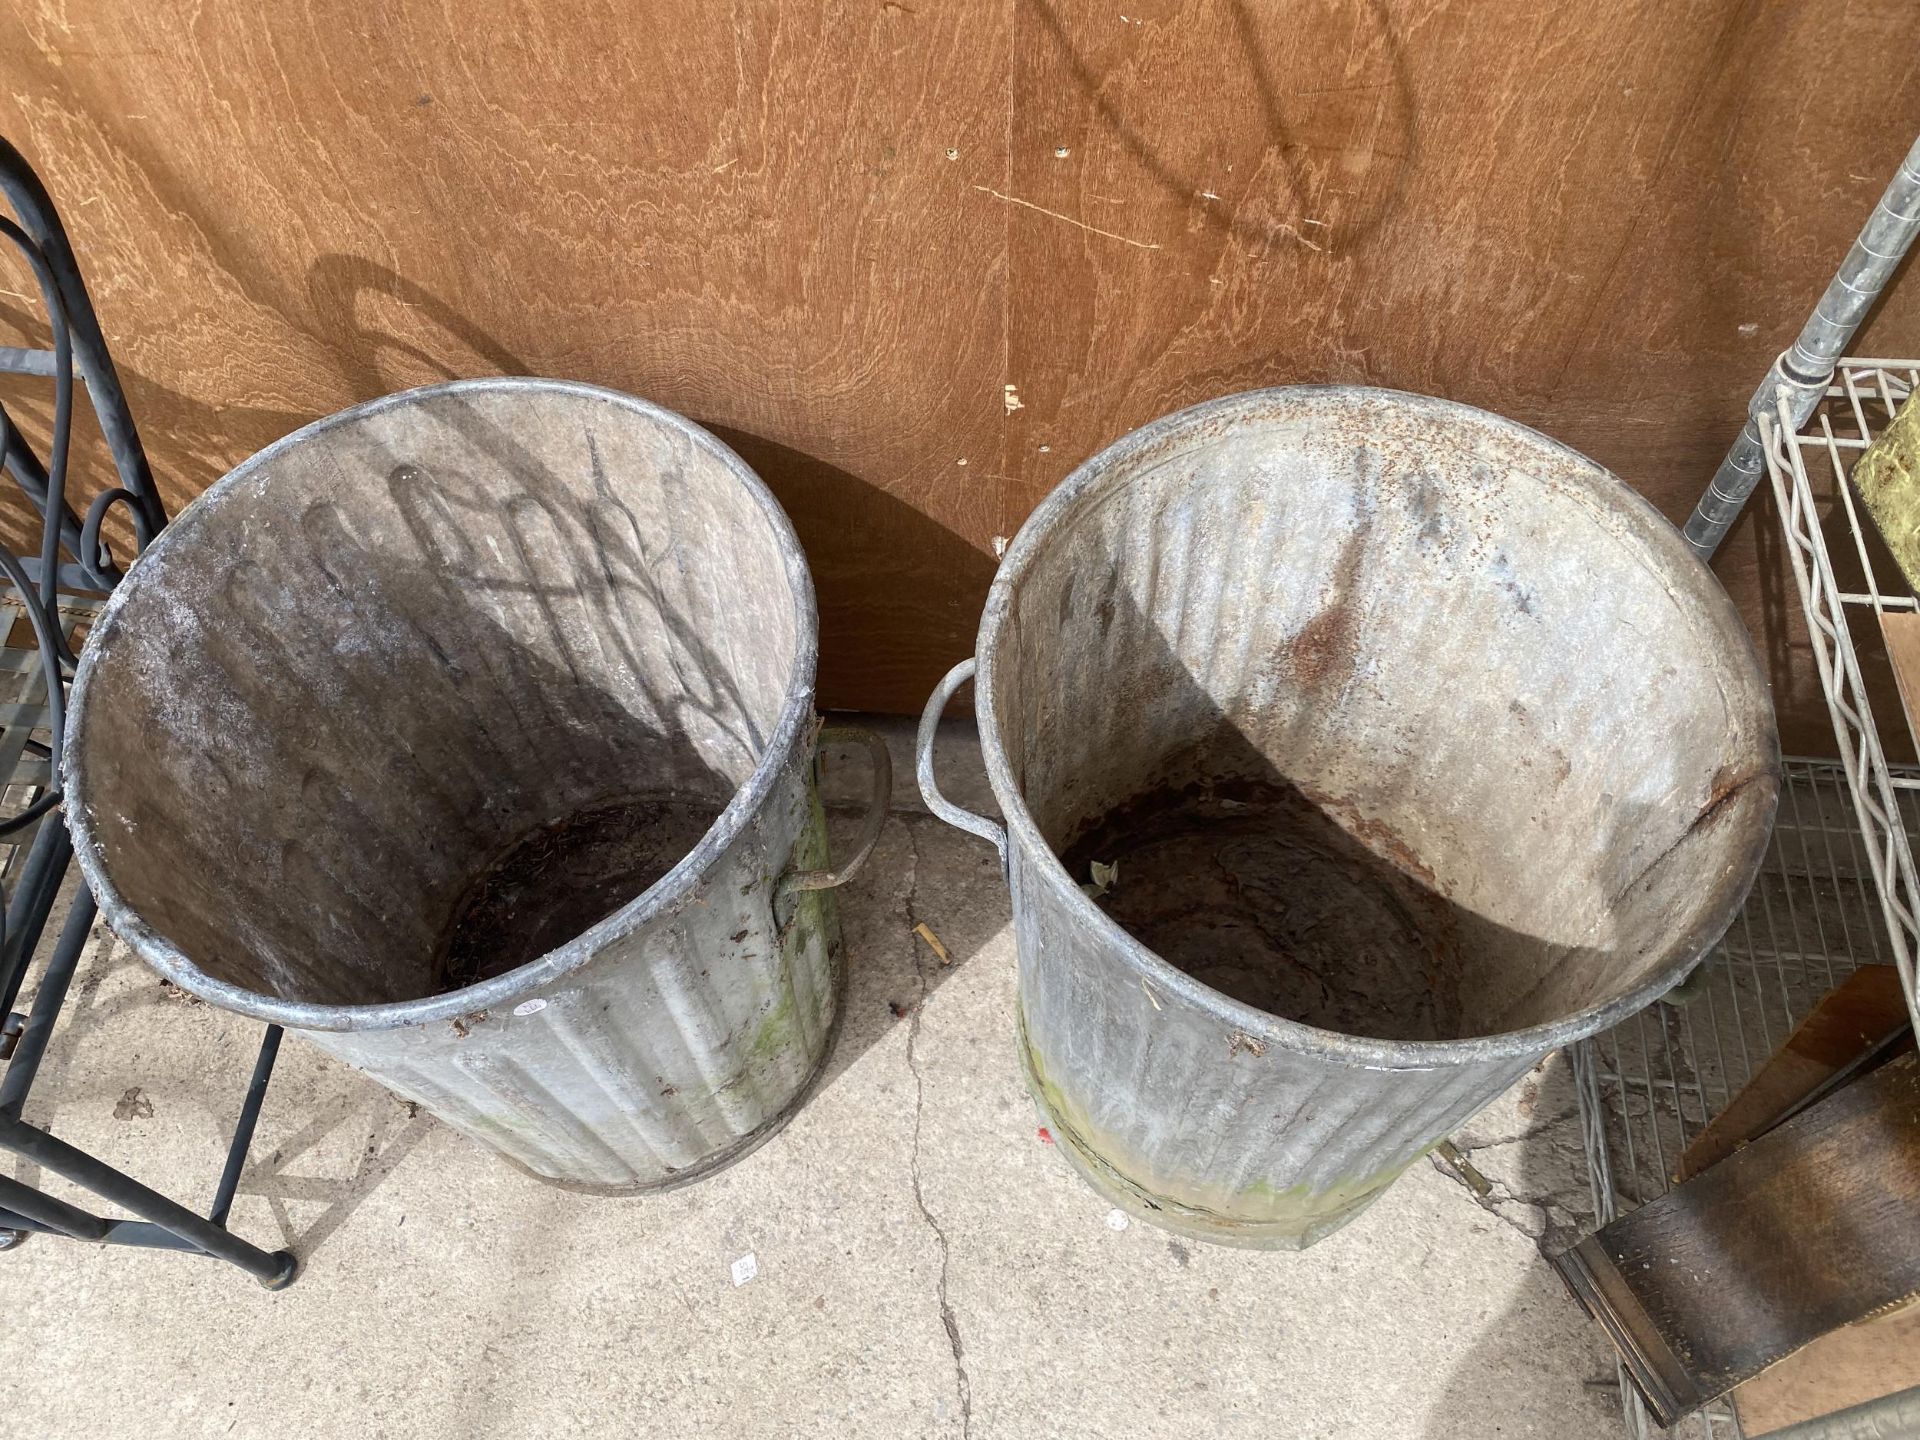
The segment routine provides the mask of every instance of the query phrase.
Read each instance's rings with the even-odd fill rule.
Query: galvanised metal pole
[[[1778,357],[1751,399],[1745,425],[1683,529],[1688,544],[1709,562],[1758,483],[1766,467],[1758,416],[1772,413],[1784,394],[1795,428],[1806,422],[1831,380],[1837,362],[1920,230],[1920,140],[1918,136],[1795,343]]]

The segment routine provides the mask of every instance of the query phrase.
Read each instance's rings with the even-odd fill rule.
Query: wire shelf
[[[1916,610],[1915,595],[1863,518],[1849,481],[1852,466],[1920,384],[1920,360],[1841,360],[1834,379],[1804,425],[1795,430],[1783,396],[1778,413],[1759,417],[1768,470],[1816,661],[1888,937],[1892,962],[1898,970],[1916,1033],[1920,1033],[1920,998],[1916,994],[1915,960],[1920,944],[1920,887],[1899,800],[1920,785],[1920,776],[1892,774],[1871,708],[1851,624],[1870,615],[1876,632],[1882,616]],[[1876,633],[1866,652],[1875,668],[1890,668]],[[1901,709],[1909,741],[1915,739]]]
[[[1872,711],[1862,667],[1890,668],[1877,632],[1880,615],[1920,610],[1920,604],[1869,525],[1847,479],[1854,463],[1920,383],[1920,360],[1844,359],[1808,423],[1795,432],[1786,405],[1759,421],[1780,521],[1841,755],[1840,761],[1787,761],[1776,826],[1755,887],[1722,943],[1708,956],[1685,1004],[1663,1001],[1573,1049],[1573,1065],[1597,1225],[1664,1194],[1687,1145],[1724,1108],[1827,991],[1862,964],[1892,964],[1899,972],[1916,1032],[1915,957],[1920,951],[1920,901],[1910,837],[1920,831],[1920,771],[1890,767]],[[1667,1433],[1659,1430],[1622,1374],[1626,1430],[1637,1440],[1665,1433],[1693,1440],[1738,1440],[1742,1433],[1729,1403],[1710,1404]],[[1871,643],[1856,647],[1850,625],[1874,625]]]

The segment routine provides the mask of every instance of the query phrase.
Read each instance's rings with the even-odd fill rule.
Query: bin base
[[[604,1185],[544,1175],[503,1152],[489,1150],[513,1169],[544,1185],[571,1193],[616,1198],[664,1193],[695,1183],[745,1158],[777,1135],[813,1097],[823,1080],[828,1062],[837,1045],[845,1014],[847,985],[845,960],[837,944],[832,966],[834,973],[834,1014],[818,1057],[808,1077],[782,1109],[757,1127],[715,1154],[664,1179],[632,1185]]]
[[[1192,1240],[1244,1249],[1295,1251],[1306,1249],[1351,1222],[1380,1196],[1413,1160],[1365,1182],[1364,1191],[1303,1196],[1295,1209],[1283,1218],[1241,1219],[1155,1195],[1129,1179],[1093,1150],[1084,1137],[1050,1105],[1027,1047],[1022,1043],[1021,1066],[1037,1110],[1054,1143],[1077,1172],[1097,1193],[1125,1212],[1152,1225]]]

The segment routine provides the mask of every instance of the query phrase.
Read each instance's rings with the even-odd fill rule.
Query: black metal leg
[[[11,902],[6,905],[6,936],[4,948],[0,948],[0,1015],[10,1012],[19,992],[28,965],[71,856],[71,841],[64,823],[41,824],[27,853]]]
[[[97,911],[92,895],[83,888],[76,898],[44,972],[31,1011],[14,1047],[12,1059],[0,1079],[0,1115],[18,1117],[41,1061],[56,1019],[62,1006]]]
[[[15,1221],[23,1218],[75,1239],[102,1240],[106,1233],[106,1221],[11,1178],[0,1176],[0,1204],[13,1213],[6,1218]]]
[[[23,1156],[111,1201],[144,1217],[194,1248],[232,1263],[256,1277],[270,1289],[284,1288],[295,1276],[298,1263],[290,1251],[266,1252],[78,1149],[14,1117],[0,1116],[0,1146]]]
[[[152,1222],[123,1218],[106,1218],[99,1223],[104,1227],[98,1242],[108,1245],[165,1250],[198,1255],[206,1253],[190,1242]],[[67,1232],[0,1207],[0,1234],[47,1234],[65,1237]],[[0,1252],[11,1247],[0,1243]]]
[[[210,1222],[224,1227],[236,1193],[277,1056],[283,1032],[280,1026],[274,1025],[267,1028],[231,1143],[226,1163],[209,1216]]]
[[[46,1233],[111,1244],[173,1249],[216,1255],[241,1266],[275,1288],[291,1281],[294,1263],[288,1251],[270,1255],[230,1235],[225,1228],[261,1111],[283,1032],[277,1025],[266,1031],[236,1127],[210,1216],[204,1223],[179,1206],[179,1213],[195,1223],[183,1228],[146,1220],[97,1217],[13,1179],[0,1176],[0,1250],[10,1249],[30,1233]],[[92,896],[83,888],[71,909],[42,976],[32,1010],[18,1038],[11,1062],[0,1077],[0,1121],[17,1121],[98,912]],[[44,1161],[52,1169],[136,1210],[154,1214],[141,1197],[157,1195],[103,1164],[96,1174],[118,1179],[115,1190]],[[226,1247],[202,1242],[209,1233],[226,1238]],[[8,1132],[0,1131],[0,1145],[32,1153],[8,1142]],[[36,873],[43,877],[55,867],[45,864]],[[176,1220],[179,1216],[159,1214],[161,1220]],[[43,1135],[27,1125],[20,1129]]]

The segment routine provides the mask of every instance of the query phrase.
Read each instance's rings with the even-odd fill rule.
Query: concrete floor
[[[1110,1212],[1039,1136],[1011,1040],[1013,959],[1007,900],[987,845],[910,812],[891,819],[878,852],[843,901],[851,1009],[823,1086],[781,1135],[733,1168],[688,1189],[648,1199],[585,1198],[541,1186],[298,1041],[285,1047],[232,1223],[243,1235],[302,1256],[303,1277],[278,1295],[209,1260],[36,1238],[0,1258],[0,1433],[27,1436],[914,1436],[1613,1437],[1621,1433],[1611,1354],[1539,1256],[1534,1237],[1584,1224],[1577,1123],[1564,1064],[1554,1059],[1456,1138],[1494,1188],[1483,1201],[1437,1163],[1417,1165],[1355,1224],[1303,1255],[1249,1253],[1188,1243]],[[28,1115],[192,1204],[210,1194],[260,1029],[171,992],[105,932],[96,935]],[[945,968],[912,932],[926,921],[955,961]]]

